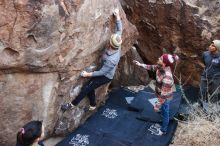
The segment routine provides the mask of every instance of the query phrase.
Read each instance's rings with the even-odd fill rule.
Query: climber
[[[172,73],[171,68],[174,64],[179,58],[177,55],[165,54],[158,58],[157,65],[150,65],[142,64],[139,62],[135,60],[134,59],[134,63],[138,66],[145,68],[147,70],[155,71],[156,73],[156,85],[155,90],[157,98],[158,96],[158,101],[155,105],[154,108],[155,112],[160,112],[161,109],[163,120],[162,127],[158,132],[156,135],[161,135],[166,134],[169,123],[169,105],[170,101],[173,97],[173,92],[172,87],[174,83],[174,81]]]
[[[100,70],[92,72],[83,71],[81,74],[82,77],[91,77],[91,78],[88,83],[84,86],[83,86],[81,91],[77,97],[70,103],[67,103],[61,106],[61,109],[64,111],[68,110],[77,106],[82,99],[87,95],[89,99],[90,103],[89,110],[93,110],[96,108],[95,95],[95,89],[99,87],[104,84],[108,83],[112,80],[116,70],[118,63],[120,59],[121,50],[122,38],[121,40],[122,30],[122,24],[118,9],[115,9],[113,13],[116,19],[116,32],[111,36],[110,40],[110,44],[108,48],[107,48],[102,56],[102,65],[100,69]]]
[[[205,51],[202,56],[203,63],[205,64],[205,68],[201,76],[200,88],[201,98],[203,106],[203,107],[209,102],[213,103],[219,101],[219,98],[218,93],[219,95],[218,89],[220,85],[220,45],[220,40],[214,40],[210,45],[208,49],[208,51]]]
[[[44,127],[41,121],[32,121],[26,124],[21,128],[17,134],[17,141],[16,146],[44,146],[44,144],[39,141],[44,137]]]

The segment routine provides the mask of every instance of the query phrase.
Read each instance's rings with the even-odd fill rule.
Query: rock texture
[[[31,120],[43,120],[46,127],[46,135],[49,136],[54,133],[63,135],[71,131],[81,124],[92,112],[85,113],[83,108],[88,106],[88,100],[83,100],[77,108],[62,114],[59,109],[60,105],[74,99],[80,90],[82,86],[88,79],[84,79],[79,76],[80,72],[90,66],[96,65],[105,46],[109,42],[109,38],[114,30],[114,19],[112,15],[112,9],[117,6],[120,10],[124,27],[122,51],[123,56],[119,64],[119,67],[112,85],[131,85],[144,84],[148,83],[149,77],[147,72],[139,68],[133,66],[132,62],[133,58],[146,63],[154,64],[159,56],[164,52],[174,53],[175,52],[180,55],[181,60],[177,67],[176,76],[182,75],[182,81],[197,86],[199,83],[201,73],[204,67],[201,62],[201,54],[208,46],[213,39],[220,39],[220,0],[120,0],[120,2],[116,0],[19,0],[0,0],[0,6],[0,98],[0,114],[1,118],[0,127],[0,145],[9,146],[14,145],[16,137],[16,133],[23,124]],[[100,106],[105,100],[109,84],[102,87],[97,90],[97,102]],[[131,49],[131,45],[135,45],[137,49]],[[137,41],[136,40],[138,29],[139,35]]]
[[[201,56],[202,52],[206,50],[210,43],[214,39],[220,39],[220,29],[219,25],[220,19],[220,4],[218,0],[207,1],[207,0],[137,0],[121,0],[122,6],[126,13],[128,18],[137,28],[139,32],[139,36],[137,44],[140,54],[146,63],[154,64],[159,56],[164,52],[173,53],[176,51],[180,56],[181,60],[176,71],[176,75],[179,78],[181,72],[182,78],[182,82],[197,86],[199,85],[200,75],[204,67],[201,62]]]
[[[1,100],[0,104],[1,118],[1,124],[0,126],[2,129],[0,133],[0,144],[5,146],[9,145],[13,145],[16,138],[16,133],[24,124],[32,119],[39,120],[43,120],[46,128],[52,130],[55,125],[54,121],[56,113],[57,107],[55,106],[57,93],[56,94],[55,87],[58,82],[58,73],[45,73],[41,74],[39,73],[35,74],[29,73],[15,73],[13,74],[5,74],[0,76],[0,88],[1,94],[0,92]]]
[[[146,85],[148,84],[150,80],[149,77],[148,72],[143,68],[136,66],[133,62],[133,60],[136,60],[142,63],[144,63],[144,62],[137,51],[136,47],[135,46],[131,46],[133,47],[122,57],[118,66],[118,70],[116,72],[114,79],[111,84],[113,87],[126,86],[131,86]]]
[[[46,135],[48,136],[55,132],[60,119],[62,120],[59,108],[61,104],[74,98],[79,91],[82,85],[87,79],[83,79],[79,77],[80,72],[87,67],[97,62],[115,27],[114,19],[112,15],[112,9],[117,6],[120,10],[124,27],[122,51],[124,55],[128,51],[135,41],[137,33],[136,28],[127,21],[125,14],[120,4],[117,0],[101,0],[37,0],[0,0],[0,83],[0,112],[1,119],[0,128],[2,129],[0,133],[0,145],[9,146],[15,145],[16,133],[22,125],[31,120],[43,120],[46,127]],[[93,113],[84,113],[82,109],[78,108],[77,110],[71,111],[74,115],[73,119],[69,119],[72,123],[66,123],[71,126],[59,133],[65,133],[75,128],[87,117]],[[97,100],[99,104],[104,100],[108,85],[106,85],[97,91],[99,97]],[[84,107],[88,104],[85,99],[80,106]]]

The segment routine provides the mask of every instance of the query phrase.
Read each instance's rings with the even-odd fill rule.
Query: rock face
[[[57,134],[65,134],[71,131],[82,123],[82,122],[94,112],[84,112],[83,108],[88,106],[88,100],[83,100],[77,108],[63,114],[59,109],[61,104],[65,103],[74,99],[79,92],[82,86],[88,79],[80,78],[79,73],[87,67],[98,63],[101,54],[114,30],[115,25],[112,13],[113,8],[118,7],[121,13],[124,29],[123,34],[122,57],[114,80],[112,85],[130,85],[147,84],[149,77],[146,71],[136,67],[132,64],[132,60],[136,59],[142,62],[154,64],[159,56],[164,52],[172,53],[176,52],[180,55],[181,61],[178,65],[175,73],[178,77],[181,73],[183,82],[189,83],[192,85],[199,85],[200,75],[204,67],[201,62],[201,54],[208,46],[213,39],[220,39],[220,5],[219,0],[136,0],[110,0],[4,0],[0,0],[0,7],[0,98],[0,114],[1,118],[0,127],[0,145],[8,146],[15,145],[16,133],[23,124],[31,120],[43,120],[46,127],[46,135]],[[101,87],[97,91],[97,102],[100,106],[105,100],[109,84]],[[133,44],[137,49],[130,49]],[[139,34],[137,41],[136,40],[138,32]]]
[[[1,130],[0,135],[0,144],[5,146],[9,145],[13,145],[16,138],[16,133],[24,124],[32,119],[39,120],[43,120],[46,126],[46,128],[52,130],[55,125],[54,121],[55,119],[55,114],[57,109],[56,105],[57,99],[55,98],[57,94],[56,95],[55,87],[59,81],[57,73],[45,73],[41,74],[39,73],[35,74],[29,73],[15,73],[13,74],[4,74],[0,76],[0,81],[1,79],[0,85],[1,95],[0,93],[1,99],[0,105],[1,115],[1,125],[0,127],[4,130]]]
[[[87,79],[83,79],[79,77],[80,72],[88,66],[94,63],[97,64],[99,58],[106,44],[108,44],[110,36],[114,31],[115,24],[112,14],[112,8],[118,7],[121,13],[124,29],[122,50],[124,55],[129,50],[134,43],[136,39],[137,32],[135,27],[127,21],[125,14],[120,4],[117,0],[101,0],[103,1],[95,0],[35,0],[0,0],[0,83],[0,112],[1,119],[0,128],[2,129],[0,133],[0,145],[14,145],[17,131],[27,122],[31,120],[43,120],[46,128],[46,135],[48,136],[56,131],[57,125],[62,118],[59,109],[62,103],[69,101],[75,97],[79,91],[82,85]],[[66,133],[70,130],[76,127],[87,117],[92,113],[85,113],[79,108],[73,111],[74,115],[73,119],[67,119],[74,122],[69,127],[59,133]],[[98,96],[97,102],[100,103],[105,100],[105,96],[108,85],[101,87],[97,92]],[[85,99],[80,106],[84,107],[88,104]]]
[[[172,53],[176,51],[180,56],[181,60],[177,68],[176,73],[176,77],[182,75],[182,81],[192,85],[198,86],[200,78],[200,75],[204,67],[201,62],[201,56],[202,52],[206,50],[210,43],[214,39],[220,39],[220,4],[218,0],[207,1],[207,0],[137,0],[121,0],[122,5],[124,10],[127,15],[128,19],[137,27],[139,34],[137,45],[139,49],[140,54],[144,60],[148,63],[152,64],[156,63],[158,57],[164,52]]]

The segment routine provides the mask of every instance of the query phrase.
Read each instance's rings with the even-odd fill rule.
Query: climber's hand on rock
[[[84,77],[88,77],[92,76],[92,73],[86,72],[87,71],[82,71],[81,76]]]
[[[117,8],[115,8],[113,12],[114,16],[118,16],[119,14],[119,9]]]
[[[116,20],[120,20],[121,19],[119,14],[119,10],[120,9],[116,8],[113,10],[113,14],[116,18]]]

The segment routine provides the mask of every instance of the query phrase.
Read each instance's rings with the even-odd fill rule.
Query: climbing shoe
[[[91,106],[90,104],[89,109],[91,111],[92,111],[96,109],[96,106]]]
[[[162,129],[158,129],[156,133],[154,134],[160,136],[161,136],[166,134],[167,133],[160,130]]]
[[[74,106],[72,103],[67,103],[63,105],[62,104],[61,109],[62,111],[66,111],[71,109],[75,107]]]

